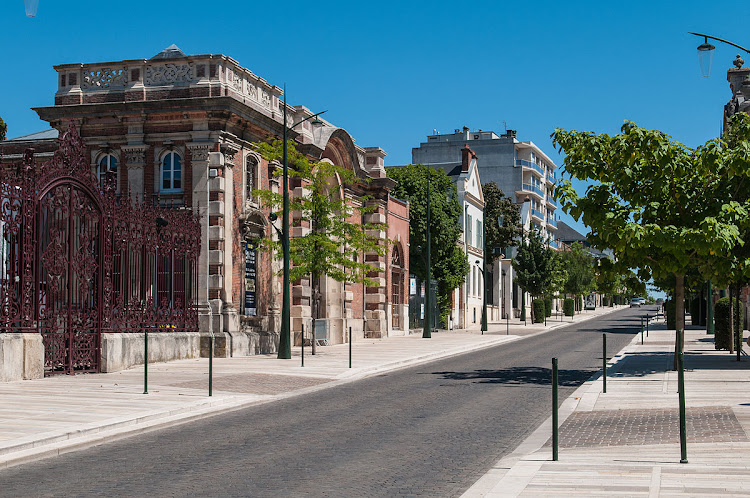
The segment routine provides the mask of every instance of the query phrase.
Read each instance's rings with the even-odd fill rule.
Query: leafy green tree
[[[748,162],[732,161],[726,143],[716,138],[694,150],[674,141],[663,132],[643,129],[627,121],[616,136],[558,129],[552,135],[554,144],[565,152],[564,168],[571,176],[584,181],[594,182],[582,196],[577,193],[569,180],[562,180],[555,190],[564,210],[591,227],[590,241],[597,247],[612,249],[616,258],[629,268],[646,268],[655,279],[674,274],[677,328],[684,330],[684,277],[687,269],[693,266],[705,268],[707,261],[718,255],[727,255],[741,241],[738,227],[747,216],[747,207],[722,196],[718,190],[723,180],[733,175],[749,176]],[[682,344],[676,344],[676,351],[682,350]]]
[[[410,271],[425,281],[426,275],[427,192],[429,179],[431,226],[431,275],[438,283],[438,303],[443,321],[446,322],[450,309],[452,292],[463,283],[469,270],[469,263],[459,242],[462,234],[460,222],[462,214],[454,182],[441,170],[437,170],[420,164],[407,166],[402,168],[391,168],[387,170],[388,176],[398,182],[391,194],[396,197],[409,200],[410,228]]]
[[[608,258],[602,258],[595,270],[596,275],[595,278],[597,292],[608,297],[610,305],[614,295],[618,293],[622,287],[622,272],[614,261]]]
[[[550,280],[548,288],[545,294],[552,296],[564,294],[565,285],[568,280],[569,276],[567,271],[563,252],[551,251],[550,274]]]
[[[502,191],[495,182],[489,182],[482,186],[485,204],[484,212],[485,234],[485,265],[490,266],[503,253],[507,254],[508,248],[515,246],[522,233],[522,228],[520,224],[520,209],[510,198],[506,197]],[[502,218],[502,225],[498,222]],[[493,250],[499,249],[500,253]]]
[[[550,268],[552,259],[551,250],[547,247],[539,234],[536,231],[529,233],[528,238],[524,238],[518,248],[516,256],[512,263],[516,276],[516,281],[523,291],[530,293],[533,299],[542,296],[548,288],[551,278]],[[532,307],[532,315],[534,312],[534,307]],[[532,316],[532,322],[536,317]]]
[[[0,116],[0,141],[2,141],[6,139],[7,125]]]
[[[352,171],[331,163],[311,160],[295,149],[293,141],[288,141],[288,168],[290,180],[295,180],[302,185],[302,196],[290,196],[289,211],[300,213],[301,219],[309,224],[309,231],[302,236],[289,238],[290,281],[295,281],[304,277],[310,277],[312,289],[311,309],[313,318],[320,318],[319,311],[321,277],[327,276],[339,282],[357,282],[369,286],[376,285],[367,275],[381,271],[377,267],[362,261],[359,255],[363,253],[375,253],[382,256],[387,252],[387,243],[375,234],[385,229],[383,224],[355,223],[349,221],[373,211],[367,204],[367,196],[361,196],[352,202],[336,192],[340,184],[356,187],[364,182]],[[280,139],[256,144],[258,152],[270,161],[282,158],[283,143]],[[264,205],[275,211],[282,208],[283,192],[276,193],[269,190],[258,190],[254,192]],[[273,251],[279,260],[283,257],[282,241],[265,240],[263,246]],[[274,176],[280,176],[283,170],[279,166],[273,171]]]
[[[594,271],[593,260],[589,254],[584,250],[581,242],[574,242],[571,246],[571,250],[562,252],[561,254],[567,274],[567,279],[563,287],[564,292],[573,296],[578,302],[578,297],[589,293],[594,287]]]

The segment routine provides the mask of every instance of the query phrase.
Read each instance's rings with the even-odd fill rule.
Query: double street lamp
[[[282,229],[281,234],[283,255],[282,319],[278,353],[278,359],[291,359],[290,320],[290,293],[289,270],[290,263],[289,248],[289,203],[288,180],[288,158],[287,131],[311,119],[314,126],[319,126],[325,124],[317,117],[327,111],[320,112],[307,117],[288,127],[287,120],[287,96],[284,86],[283,119],[283,193]]]

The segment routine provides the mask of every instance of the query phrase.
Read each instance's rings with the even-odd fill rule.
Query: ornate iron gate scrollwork
[[[86,160],[85,146],[72,124],[61,137],[59,149],[49,162],[35,164],[32,151],[28,151],[20,167],[0,168],[0,332],[37,332],[42,335],[45,351],[45,374],[100,371],[101,332],[141,332],[147,328],[156,332],[197,331],[197,261],[201,241],[199,219],[189,210],[178,210],[132,202],[128,195],[118,198],[114,184],[100,185]]]

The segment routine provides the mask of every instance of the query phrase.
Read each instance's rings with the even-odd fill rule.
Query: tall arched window
[[[161,177],[160,192],[182,192],[183,187],[182,180],[182,163],[180,155],[176,152],[169,152],[163,156],[161,163]]]
[[[104,186],[108,182],[113,182],[116,187],[117,183],[117,174],[118,162],[115,156],[111,154],[105,154],[99,161],[97,175],[100,186]]]
[[[248,155],[246,159],[246,166],[245,177],[246,185],[245,189],[246,193],[246,200],[251,201],[253,198],[253,194],[252,192],[255,187],[255,176],[257,169],[258,163],[256,157],[252,155]]]
[[[393,248],[391,260],[391,296],[392,328],[397,329],[401,329],[401,307],[403,299],[403,290],[402,286],[403,276],[403,266],[400,247],[396,245]]]

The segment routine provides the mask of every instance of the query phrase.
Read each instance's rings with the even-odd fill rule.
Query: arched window
[[[117,183],[117,174],[118,162],[116,157],[111,154],[105,154],[99,161],[97,175],[100,186],[104,186],[108,182],[112,182],[116,187]]]
[[[169,152],[163,156],[161,163],[161,177],[160,192],[182,192],[183,187],[182,180],[182,164],[180,155],[175,152]]]
[[[245,175],[246,185],[245,189],[246,193],[246,200],[251,201],[253,198],[253,194],[252,192],[255,187],[255,176],[257,168],[258,163],[256,157],[252,155],[248,155],[246,159],[246,170]]]

